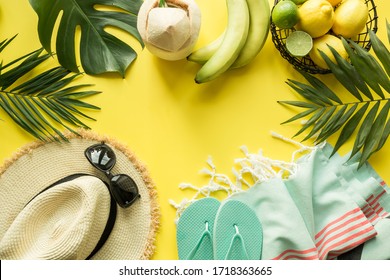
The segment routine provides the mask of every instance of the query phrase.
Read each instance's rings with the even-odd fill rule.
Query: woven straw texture
[[[94,168],[87,160],[84,155],[84,150],[92,145],[103,141],[113,148],[118,160],[112,171],[113,174],[125,173],[132,177],[138,186],[141,198],[128,208],[124,209],[119,207],[114,228],[104,245],[91,259],[102,259],[106,260],[115,259],[150,259],[155,249],[154,243],[159,223],[159,208],[157,202],[157,195],[154,184],[145,167],[126,146],[109,137],[100,135],[90,131],[80,130],[77,135],[68,133],[69,142],[53,143],[34,142],[23,147],[10,159],[6,161],[0,169],[0,239],[2,239],[6,231],[27,203],[40,191],[62,178],[75,173],[83,173],[95,176],[105,181],[104,174]]]

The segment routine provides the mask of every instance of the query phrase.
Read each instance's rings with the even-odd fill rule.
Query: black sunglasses
[[[119,206],[123,208],[127,208],[137,200],[140,196],[138,188],[136,184],[132,178],[125,174],[112,175],[111,171],[114,166],[116,162],[116,156],[114,152],[110,147],[103,143],[93,145],[87,148],[84,153],[89,162],[96,168],[101,171],[106,175],[109,180],[109,189],[112,196]]]

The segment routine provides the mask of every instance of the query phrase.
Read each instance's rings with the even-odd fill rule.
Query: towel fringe
[[[185,198],[180,203],[176,203],[172,200],[169,201],[172,206],[176,208],[176,215],[175,224],[177,222],[185,208],[194,202],[204,197],[210,197],[213,193],[222,191],[226,193],[228,198],[235,193],[244,191],[245,189],[249,188],[258,183],[268,181],[274,178],[281,178],[286,179],[296,173],[298,168],[297,160],[301,155],[310,153],[319,148],[323,147],[325,143],[315,146],[308,146],[281,135],[275,132],[271,131],[271,136],[282,141],[296,145],[299,149],[292,153],[291,162],[278,160],[274,160],[263,155],[263,151],[261,149],[255,154],[249,152],[246,146],[239,147],[245,157],[236,159],[233,162],[240,167],[237,169],[233,167],[232,170],[235,180],[230,179],[228,175],[217,173],[216,167],[210,155],[206,161],[208,168],[203,168],[200,173],[210,177],[209,181],[206,185],[199,187],[193,185],[189,183],[181,183],[179,186],[180,189],[190,189],[195,191],[194,196],[190,199]]]

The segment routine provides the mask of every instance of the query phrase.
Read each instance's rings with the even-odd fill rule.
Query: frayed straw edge
[[[116,149],[122,152],[132,163],[141,176],[148,190],[151,202],[151,222],[150,229],[145,248],[143,254],[140,259],[145,260],[150,259],[154,254],[156,246],[156,237],[160,224],[160,208],[159,208],[157,191],[154,183],[146,167],[127,146],[115,139],[106,135],[101,135],[88,129],[78,129],[76,132],[77,134],[67,131],[62,134],[68,139],[83,139],[108,143]],[[36,149],[48,143],[42,141],[36,140],[21,147],[9,158],[5,160],[2,166],[0,166],[0,176],[15,162],[24,155],[33,153],[32,152]]]

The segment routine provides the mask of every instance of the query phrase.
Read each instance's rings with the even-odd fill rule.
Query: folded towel
[[[236,182],[231,181],[228,176],[216,173],[215,168],[209,160],[209,164],[212,168],[210,183],[200,188],[187,184],[187,186],[199,190],[192,200],[197,200],[197,195],[212,194],[214,190],[225,190],[228,194],[227,200],[238,200],[253,209],[263,226],[263,244],[262,259],[344,259],[349,258],[369,259],[373,258],[390,259],[390,249],[384,252],[380,249],[390,247],[390,239],[382,237],[390,234],[390,190],[386,184],[367,162],[358,170],[358,155],[349,160],[349,155],[341,156],[337,153],[330,158],[333,147],[326,143],[314,147],[305,147],[300,144],[302,150],[309,151],[298,159],[289,163],[268,159],[261,154],[251,154],[244,149],[246,158],[235,161],[241,164],[240,169],[234,172],[237,178]],[[244,174],[250,174],[254,180],[253,184],[244,179]],[[177,205],[179,216],[186,204]],[[243,188],[246,184],[250,188]]]

